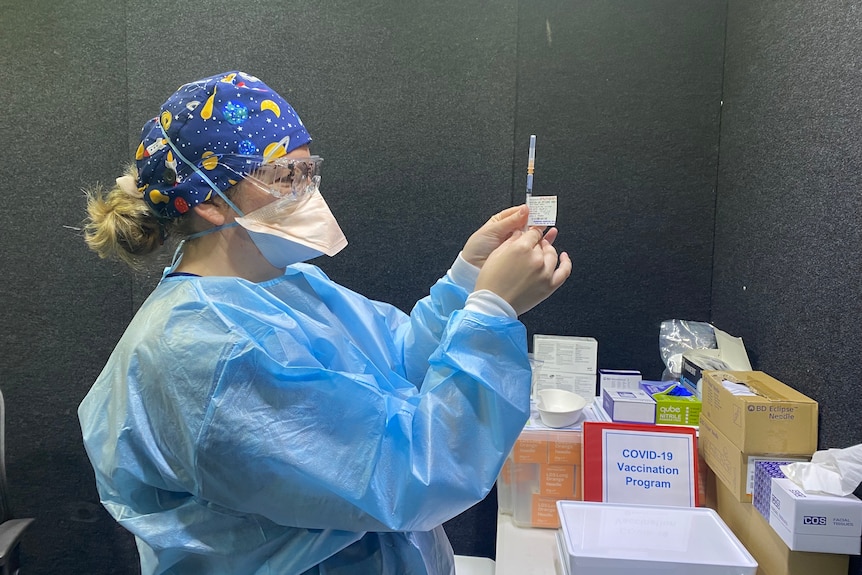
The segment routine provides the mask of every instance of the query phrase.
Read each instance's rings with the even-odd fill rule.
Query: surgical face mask
[[[339,225],[319,191],[316,182],[312,191],[305,190],[301,195],[289,194],[246,215],[236,219],[237,223],[246,230],[260,252],[274,268],[282,269],[292,264],[309,260],[322,255],[334,256],[347,245],[347,241]]]

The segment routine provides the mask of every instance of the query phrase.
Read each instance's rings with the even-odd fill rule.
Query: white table
[[[520,528],[513,523],[511,515],[497,514],[496,563],[495,575],[557,575],[555,564],[555,558],[557,554],[556,535],[556,529],[526,528]]]

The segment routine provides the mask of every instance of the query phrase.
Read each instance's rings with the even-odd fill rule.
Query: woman
[[[329,280],[319,268],[302,262],[322,254],[333,255],[347,242],[317,188],[321,158],[309,155],[310,136],[289,103],[255,77],[234,71],[184,85],[163,105],[159,115],[145,125],[134,168],[108,194],[90,193],[86,241],[103,257],[118,257],[133,265],[171,236],[185,239],[162,280],[137,313],[79,410],[85,446],[93,465],[101,501],[116,520],[135,535],[144,574],[453,574],[453,555],[441,524],[484,498],[529,414],[530,378],[525,329],[516,316],[546,299],[571,274],[571,260],[551,247],[557,230],[525,229],[527,207],[514,207],[497,214],[469,238],[454,265],[408,316],[389,305],[367,299]]]

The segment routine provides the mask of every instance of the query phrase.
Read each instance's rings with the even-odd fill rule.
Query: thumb
[[[524,204],[511,208],[506,211],[510,212],[496,222],[499,227],[507,229],[518,229],[523,228],[527,220],[529,213],[528,207]]]

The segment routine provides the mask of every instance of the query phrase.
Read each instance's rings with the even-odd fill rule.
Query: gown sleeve
[[[241,338],[228,329],[209,368],[217,364],[211,400],[194,441],[193,455],[184,458],[199,499],[237,512],[261,514],[279,524],[305,528],[356,531],[429,531],[485,498],[529,414],[530,375],[524,326],[515,319],[497,317],[461,310],[467,291],[443,277],[431,290],[431,295],[417,305],[407,322],[383,304],[356,300],[338,305],[349,308],[351,321],[363,320],[361,329],[347,341],[324,341],[307,325],[272,333],[265,329],[245,329]],[[251,310],[235,310],[247,325],[260,321]],[[386,366],[380,360],[386,349],[393,356]],[[277,338],[278,354],[272,351]]]

